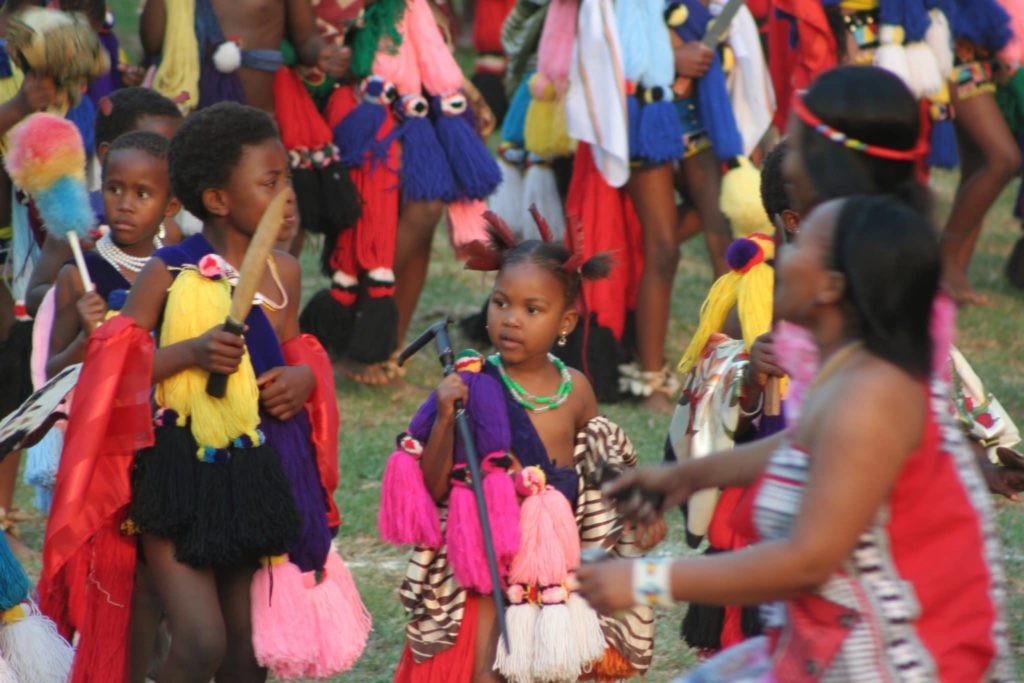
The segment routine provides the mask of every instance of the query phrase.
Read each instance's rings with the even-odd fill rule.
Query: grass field
[[[426,353],[413,360],[405,386],[397,390],[371,389],[338,379],[342,437],[339,456],[342,486],[337,496],[344,520],[339,539],[343,554],[352,569],[363,597],[374,618],[374,630],[366,652],[354,669],[337,681],[389,682],[403,644],[404,618],[396,592],[404,567],[405,553],[379,543],[375,530],[381,473],[395,436],[438,380],[437,362]],[[1008,288],[1001,273],[1004,260],[1021,230],[1011,216],[1012,196],[1008,190],[990,216],[971,270],[972,280],[991,297],[988,307],[965,310],[960,319],[959,346],[1014,418],[1024,423],[1024,297]],[[464,272],[451,256],[444,234],[438,231],[428,284],[412,329],[413,333],[447,313],[465,314],[479,306],[490,284],[486,276]],[[681,354],[695,324],[698,308],[712,278],[703,246],[696,239],[683,247],[674,299],[667,357],[674,360]],[[1011,634],[1018,661],[1018,676],[1024,673],[1024,565],[1024,510],[1000,500],[997,505],[1010,579]],[[694,663],[693,655],[677,636],[684,607],[660,611],[654,667],[647,679],[654,683],[668,680]],[[640,412],[633,404],[606,406],[606,413],[622,425],[634,441],[645,463],[658,463],[669,419]],[[136,0],[113,1],[119,13],[119,34],[131,49]],[[660,555],[684,552],[682,521],[673,515],[667,540],[657,551]],[[941,215],[945,215],[956,176],[937,172],[934,179]],[[307,296],[321,286],[312,250],[304,256],[308,267],[303,287]],[[44,520],[36,519],[25,525],[26,543],[39,550]],[[31,509],[31,491],[23,486],[17,497],[22,509]],[[955,558],[934,558],[938,563]],[[35,576],[37,565],[28,567]]]

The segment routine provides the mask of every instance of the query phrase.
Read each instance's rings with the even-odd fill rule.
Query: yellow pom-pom
[[[734,237],[745,237],[755,233],[774,234],[774,227],[763,207],[760,189],[760,172],[744,157],[739,157],[739,165],[727,172],[722,180],[720,199],[720,210],[730,221]]]
[[[189,419],[201,455],[205,447],[226,448],[237,438],[247,435],[254,443],[259,441],[257,430],[260,421],[258,409],[259,392],[249,354],[245,351],[238,371],[229,376],[225,398],[213,398],[205,391],[209,373],[194,366],[163,380],[157,387],[156,396],[157,403],[178,413],[179,420]],[[178,275],[168,294],[160,336],[161,347],[196,338],[223,324],[229,313],[231,298],[230,284],[225,280],[215,280],[204,277],[190,267]]]
[[[688,18],[689,14],[688,8],[682,3],[668,9],[665,19],[668,26],[673,27],[678,27],[684,24]]]
[[[735,54],[731,47],[725,45],[722,50],[721,57],[723,70],[727,73],[731,73],[735,67]]]

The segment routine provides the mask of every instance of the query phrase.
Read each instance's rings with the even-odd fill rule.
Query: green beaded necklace
[[[536,396],[528,392],[517,382],[508,375],[503,365],[500,354],[493,354],[488,360],[497,367],[502,381],[513,397],[521,406],[532,412],[544,412],[558,408],[568,399],[572,389],[572,378],[563,361],[551,354],[547,354],[549,359],[559,371],[561,378],[561,383],[556,393],[551,396]]]

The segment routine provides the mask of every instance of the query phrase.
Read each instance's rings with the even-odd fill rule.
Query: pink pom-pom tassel
[[[565,560],[565,572],[567,573],[575,569],[579,566],[581,551],[578,528],[575,521],[575,515],[566,497],[550,486],[540,496],[544,504],[546,512],[551,518],[556,540],[562,550]]]
[[[578,533],[570,506],[564,497],[553,488],[546,488],[539,492],[526,498],[522,505],[520,525],[521,531],[521,547],[511,566],[510,580],[515,583],[544,586],[564,583],[569,571],[579,565],[580,548]]]
[[[270,563],[258,570],[253,578],[250,590],[253,646],[258,664],[272,670],[277,677],[287,680],[300,677],[308,665],[315,660],[317,653],[315,645],[308,636],[309,618],[307,590],[304,584],[302,572],[295,564],[285,561],[277,563]]]
[[[314,623],[313,631],[304,634],[316,644],[317,656],[301,674],[305,678],[327,679],[348,670],[358,660],[365,648],[372,625],[372,619],[363,604],[347,567],[336,551],[332,550],[328,556],[324,573],[319,583],[314,573],[306,574],[306,580],[309,585],[308,597]]]
[[[437,548],[441,543],[440,521],[436,506],[426,487],[416,453],[410,452],[410,447],[402,444],[410,438],[404,435],[400,440],[400,447],[391,455],[385,469],[382,485],[378,522],[380,536],[386,542],[398,545],[420,545]],[[416,446],[422,453],[422,447],[415,442]]]
[[[510,562],[518,552],[521,544],[520,519],[520,511],[512,479],[506,468],[511,464],[511,459],[505,453],[496,453],[486,457],[483,462],[484,479],[483,488],[496,556],[504,563]]]
[[[483,542],[482,532],[474,494],[467,484],[458,481],[453,483],[449,501],[449,510],[446,537],[449,559],[456,581],[464,588],[472,589],[485,594],[491,592],[493,588]]]

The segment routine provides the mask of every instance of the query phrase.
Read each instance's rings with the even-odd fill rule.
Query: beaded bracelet
[[[762,392],[755,408],[749,412],[745,410],[742,405],[742,398],[739,407],[739,412],[742,417],[750,418],[758,416],[763,410],[765,396],[764,392]]]
[[[634,561],[632,575],[634,600],[636,604],[670,606],[675,603],[671,595],[670,578],[670,571],[672,563],[672,558],[642,558]]]

